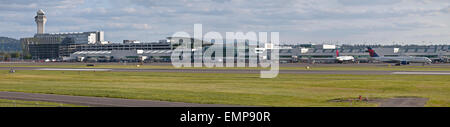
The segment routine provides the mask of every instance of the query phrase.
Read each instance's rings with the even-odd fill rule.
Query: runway
[[[67,68],[43,68],[41,69],[37,69],[35,70],[39,70],[54,71],[111,71],[111,69],[83,69]]]
[[[149,100],[122,99],[118,98],[93,97],[64,95],[44,94],[14,92],[13,92],[0,92],[0,99],[26,100],[35,101],[41,101],[52,102],[90,106],[100,107],[104,106],[111,107],[231,107],[242,107],[238,105],[206,104],[202,104],[178,102],[157,101]],[[126,68],[59,68],[37,67],[14,67],[15,72],[20,74],[20,70],[52,71],[90,71],[113,72],[158,72],[181,73],[235,73],[258,74],[262,71],[261,70],[247,69],[156,69],[142,68],[138,69]],[[339,74],[362,75],[450,75],[450,71],[397,71],[353,70],[354,71],[345,70],[280,70],[279,74]],[[381,106],[385,106],[390,107],[398,105],[404,106],[407,105],[414,104],[414,106],[423,106],[425,101],[427,100],[408,99],[394,100],[383,102]],[[10,67],[0,67],[0,70],[4,70],[4,72],[11,69]]]
[[[238,73],[253,74],[257,74],[265,70],[243,69],[138,69],[116,68],[54,68],[32,67],[15,67],[14,70],[31,70],[54,71],[100,71],[123,72],[163,72],[186,73]],[[279,70],[279,74],[342,74],[365,75],[392,75],[390,74],[399,75],[450,75],[450,71],[384,71],[352,70],[354,71],[340,70]],[[10,70],[10,67],[0,67],[0,70]]]
[[[412,75],[450,75],[450,72],[394,72],[391,74],[397,74]]]
[[[84,106],[103,107],[241,107],[243,106],[233,105],[209,104],[199,104],[193,103],[173,102],[162,101],[144,100],[128,99],[112,98],[98,97],[76,96],[62,95],[46,94],[26,93],[18,92],[0,92],[0,99],[24,100],[31,101],[36,101],[55,102],[59,103],[72,104]]]
[[[379,108],[380,107],[424,107],[428,101],[430,99],[426,98],[421,98],[407,97],[405,98],[394,98],[386,99],[380,102]]]

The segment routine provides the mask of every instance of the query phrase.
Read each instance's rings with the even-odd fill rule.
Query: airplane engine
[[[401,61],[402,66],[403,65],[407,65],[411,63],[407,61],[406,61]]]

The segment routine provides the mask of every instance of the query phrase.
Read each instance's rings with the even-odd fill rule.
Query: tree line
[[[0,52],[0,61],[9,61],[13,59],[31,59],[31,55],[29,54],[25,54],[21,52]]]

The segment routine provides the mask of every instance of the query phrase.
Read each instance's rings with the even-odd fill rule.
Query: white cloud
[[[55,8],[61,9],[74,8],[78,6],[79,5],[84,3],[84,0],[60,0],[62,1],[58,1],[58,5],[55,6]]]
[[[128,13],[133,13],[137,11],[135,8],[123,8],[122,10]]]
[[[150,25],[146,24],[131,24],[132,27],[136,29],[147,30],[151,29],[152,27]]]
[[[196,0],[192,1],[184,0],[159,1],[155,0],[65,0],[61,1],[51,0],[25,0],[21,1],[3,0],[0,4],[0,21],[4,23],[0,25],[0,33],[12,32],[5,29],[24,29],[28,26],[34,25],[33,17],[37,8],[44,8],[48,15],[48,28],[53,32],[60,30],[78,30],[82,31],[105,30],[108,40],[119,42],[123,39],[134,39],[146,41],[152,41],[161,39],[171,35],[176,31],[183,30],[192,31],[194,23],[204,23],[204,32],[209,30],[221,32],[236,31],[280,31],[281,40],[299,42],[331,40],[350,40],[354,39],[365,40],[402,40],[420,41],[427,40],[450,40],[449,32],[450,20],[450,1],[446,0],[325,0],[282,0],[278,1],[266,0]],[[20,37],[23,33],[15,35],[16,38]],[[34,31],[27,33],[31,36]],[[30,30],[17,30],[26,32]],[[11,23],[17,25],[5,25]],[[129,32],[135,33],[130,36]]]
[[[148,30],[153,28],[151,26],[147,24],[143,24],[129,23],[107,23],[107,27],[114,29],[128,29],[132,28],[130,29],[141,30]]]

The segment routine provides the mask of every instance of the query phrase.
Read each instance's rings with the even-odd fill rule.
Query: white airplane
[[[340,57],[339,52],[340,51],[336,50],[336,57],[324,58],[309,58],[314,61],[316,60],[321,61],[326,61],[330,62],[332,61],[340,63],[349,62],[354,62],[355,60],[356,59],[352,56],[341,56]]]
[[[336,60],[339,62],[344,62],[349,61],[354,62],[355,60],[356,59],[352,56],[340,56],[339,53],[338,49],[336,49]]]
[[[396,63],[396,65],[406,65],[412,63],[416,63],[431,64],[432,60],[426,57],[414,57],[410,56],[392,57],[388,57],[380,56],[370,47],[368,47],[368,51],[370,55],[371,59],[376,60],[381,62],[390,63]]]

